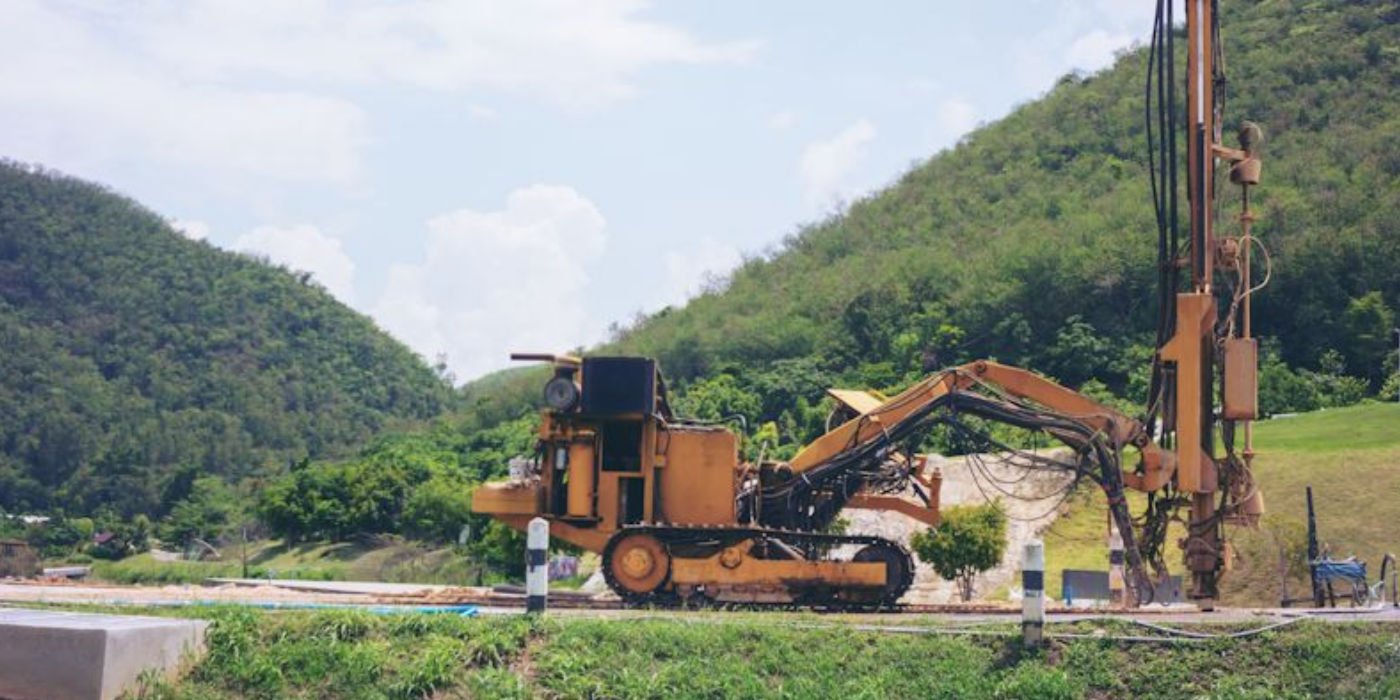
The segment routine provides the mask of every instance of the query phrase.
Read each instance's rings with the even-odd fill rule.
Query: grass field
[[[1305,530],[1305,486],[1313,485],[1321,539],[1338,558],[1354,554],[1368,562],[1374,580],[1384,552],[1400,552],[1400,425],[1400,405],[1373,403],[1259,422],[1255,430],[1255,473],[1268,509],[1257,530],[1234,528],[1230,531],[1238,556],[1223,585],[1227,605],[1277,605],[1280,597],[1280,551],[1298,552]],[[1102,494],[1088,489],[1072,498],[1070,512],[1045,532],[1048,595],[1061,598],[1060,573],[1063,568],[1105,569],[1108,563],[1105,544],[1106,510]],[[1296,565],[1290,578],[1290,596],[1302,595],[1307,582]],[[1181,567],[1175,541],[1181,534],[1169,536],[1169,565],[1177,572]],[[1130,496],[1136,513],[1143,502]]]
[[[174,684],[152,683],[133,695],[142,698],[754,698],[1179,698],[1367,698],[1400,696],[1400,630],[1379,625],[1304,623],[1251,638],[1186,645],[1136,645],[1108,638],[1056,640],[1044,651],[1025,651],[1016,636],[943,636],[865,632],[845,628],[836,618],[781,614],[715,614],[679,619],[610,620],[553,617],[534,621],[515,616],[468,619],[445,615],[375,615],[358,611],[258,612],[232,608],[166,609],[146,612],[211,618],[209,655]],[[1120,622],[1096,627],[1108,635],[1127,631]]]
[[[261,541],[248,544],[248,576],[256,578],[270,577],[321,580],[336,580],[349,578],[356,561],[372,552],[374,548],[348,544],[311,544],[289,548],[276,541]],[[222,561],[159,561],[150,553],[144,553],[116,561],[101,561],[93,563],[93,576],[104,581],[131,584],[199,583],[210,577],[241,577],[244,573],[239,546],[225,548]]]

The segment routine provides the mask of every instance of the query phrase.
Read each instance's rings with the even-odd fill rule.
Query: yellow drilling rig
[[[1257,345],[1250,328],[1252,221],[1249,190],[1260,181],[1259,129],[1246,122],[1239,132],[1239,149],[1221,143],[1225,83],[1215,0],[1185,0],[1185,103],[1177,104],[1175,1],[1159,0],[1149,53],[1145,118],[1159,242],[1159,327],[1148,405],[1141,417],[1130,417],[1027,370],[982,360],[936,373],[891,398],[870,391],[830,390],[838,409],[828,431],[786,461],[742,462],[737,437],[729,428],[676,416],[656,361],[637,357],[512,356],[552,364],[535,456],[507,481],[484,485],[474,493],[473,509],[521,530],[535,516],[550,520],[552,535],[599,555],[607,584],[629,603],[662,605],[712,601],[839,608],[893,606],[913,583],[914,563],[906,547],[885,538],[826,532],[844,507],[898,512],[932,526],[938,524],[940,475],[928,469],[916,448],[932,425],[964,427],[969,416],[1045,433],[1070,448],[1067,459],[1020,452],[1016,464],[1026,469],[1065,470],[1094,480],[1106,492],[1112,517],[1123,539],[1131,593],[1138,603],[1151,600],[1154,577],[1162,577],[1166,527],[1180,508],[1188,510],[1186,536],[1180,543],[1191,580],[1189,595],[1204,609],[1213,607],[1231,553],[1223,531],[1227,523],[1254,524],[1264,507],[1252,478],[1251,422],[1257,417]],[[1214,202],[1219,168],[1243,191],[1238,234],[1218,233]],[[1185,150],[1187,219],[1185,243],[1178,237],[1178,152]],[[1137,517],[1129,512],[1124,489],[1148,493],[1148,509]],[[912,490],[917,503],[898,496]]]

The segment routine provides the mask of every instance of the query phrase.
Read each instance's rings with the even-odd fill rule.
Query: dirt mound
[[[1000,464],[990,455],[976,467],[963,457],[930,456],[929,465],[941,469],[943,476],[940,500],[941,506],[984,503],[999,498],[1008,514],[1008,547],[1001,563],[975,580],[975,592],[978,597],[987,596],[1005,584],[1019,585],[1014,579],[1020,568],[1020,559],[1023,545],[1043,532],[1061,513],[1061,500],[1072,479],[1072,474],[1059,472],[1027,472]],[[899,513],[851,509],[844,514],[850,522],[849,533],[881,536],[908,545],[911,535],[925,528],[923,524]],[[952,582],[941,579],[928,564],[916,559],[917,568],[915,584],[902,600],[907,603],[944,603],[957,601],[956,587]],[[902,497],[917,502],[910,492]]]

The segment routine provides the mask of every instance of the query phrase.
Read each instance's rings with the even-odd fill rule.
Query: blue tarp
[[[1351,557],[1344,560],[1323,559],[1315,562],[1314,576],[1320,581],[1337,580],[1344,580],[1360,582],[1364,585],[1366,580],[1366,564]]]
[[[438,614],[454,614],[465,617],[475,617],[478,613],[477,607],[472,605],[372,605],[313,603],[264,602],[234,603],[234,604],[263,609],[284,610],[323,609],[339,609],[360,610],[376,614],[396,614],[415,613]]]

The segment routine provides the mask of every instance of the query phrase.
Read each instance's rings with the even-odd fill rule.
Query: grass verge
[[[609,619],[496,617],[471,619],[442,615],[374,615],[358,611],[270,612],[219,608],[154,610],[156,614],[210,618],[209,655],[176,684],[152,683],[131,695],[148,699],[241,698],[810,698],[814,697],[1045,698],[1313,698],[1400,697],[1400,628],[1368,623],[1331,624],[1307,622],[1249,638],[1188,645],[1133,645],[1108,638],[1056,640],[1045,651],[1025,651],[1015,637],[960,637],[862,632],[830,619],[807,628],[788,623],[808,618],[778,614],[693,616],[683,619]],[[1110,623],[1102,628],[1109,635],[1128,631]]]

